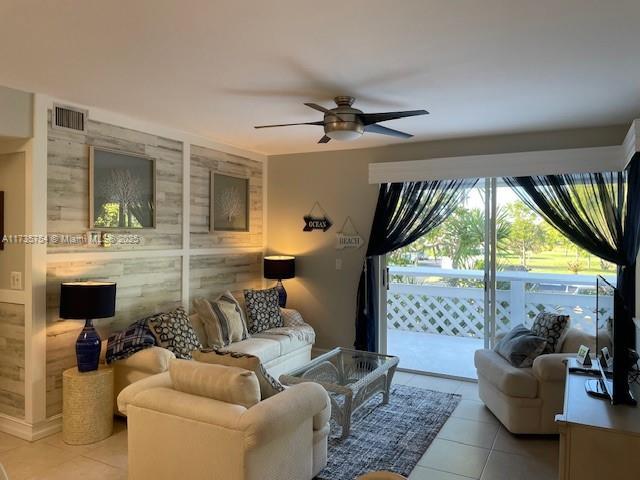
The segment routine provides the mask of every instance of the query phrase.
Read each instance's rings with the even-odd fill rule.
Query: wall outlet
[[[335,264],[336,271],[337,270],[342,270],[342,259],[336,259]]]
[[[22,276],[21,272],[11,272],[10,275],[10,288],[14,290],[21,290],[22,288]]]

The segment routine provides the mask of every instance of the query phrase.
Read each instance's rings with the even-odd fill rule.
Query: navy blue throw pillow
[[[147,318],[135,322],[125,329],[110,336],[107,343],[106,360],[108,364],[116,360],[124,359],[143,349],[156,345],[155,338],[147,325]]]

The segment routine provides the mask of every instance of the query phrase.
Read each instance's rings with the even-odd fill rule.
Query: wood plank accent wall
[[[134,153],[143,153],[156,159],[157,173],[157,228],[130,231],[144,236],[144,245],[119,247],[124,250],[144,251],[144,256],[137,257],[127,253],[104,255],[118,248],[55,246],[48,247],[47,284],[47,311],[46,414],[49,418],[62,412],[62,372],[76,364],[74,344],[84,322],[62,320],[58,317],[59,299],[59,285],[62,281],[101,280],[117,282],[117,316],[113,319],[96,321],[96,326],[104,341],[110,333],[121,329],[138,319],[173,308],[182,303],[183,257],[188,260],[189,303],[196,296],[213,297],[226,290],[241,294],[243,289],[260,287],[263,236],[263,166],[261,162],[191,144],[190,175],[191,200],[190,239],[182,239],[183,144],[177,141],[125,128],[89,120],[87,135],[52,129],[49,123],[48,142],[48,233],[85,233],[88,229],[88,186],[89,144]],[[210,170],[249,177],[251,201],[250,233],[208,233]],[[208,248],[225,249],[224,253],[211,253]],[[95,256],[87,257],[86,252],[95,252]]]
[[[109,334],[125,327],[137,319],[177,307],[181,301],[181,257],[168,257],[164,258],[153,258],[64,262],[48,264],[47,281],[47,417],[61,412],[62,402],[62,371],[76,365],[75,342],[83,326],[83,321],[61,320],[58,315],[59,303],[59,286],[61,282],[89,280],[112,281],[117,282],[116,315],[113,319],[96,320],[95,325],[102,339],[106,340]]]
[[[89,147],[93,146],[133,153],[144,154],[156,159],[156,229],[136,229],[123,231],[142,235],[144,245],[126,245],[109,247],[112,249],[161,249],[180,248],[182,244],[182,142],[107,124],[88,120],[86,134],[48,128],[48,233],[82,234],[89,230]],[[88,247],[62,245],[49,245],[49,251],[86,251]],[[107,229],[114,234],[120,230]]]
[[[261,271],[262,253],[245,253],[247,254],[223,255],[214,255],[192,256],[190,260],[190,301],[197,297],[204,297],[213,300],[217,294],[229,289],[234,295],[242,295],[243,289],[260,288],[262,280]]]
[[[198,146],[191,146],[191,248],[208,248],[222,246],[262,246],[263,222],[263,164],[257,161]],[[209,232],[210,196],[210,172],[215,172],[249,178],[250,210],[249,232]]]
[[[0,413],[24,419],[25,413],[25,388],[24,384],[25,364],[25,320],[24,305],[7,303],[0,303]]]

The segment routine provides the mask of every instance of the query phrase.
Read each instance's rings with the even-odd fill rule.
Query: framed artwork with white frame
[[[210,232],[249,232],[250,206],[250,199],[249,178],[247,177],[226,174],[210,171]]]
[[[153,229],[156,225],[156,168],[155,159],[144,155],[119,151],[100,147],[90,146],[89,176],[89,204],[90,229]]]

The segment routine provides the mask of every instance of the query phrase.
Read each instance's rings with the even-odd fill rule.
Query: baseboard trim
[[[397,368],[397,371],[400,372],[419,375],[434,377],[466,382],[472,383],[476,383],[478,382],[477,378],[471,378],[433,372],[428,371],[411,369],[405,368]]]
[[[312,347],[311,354],[312,358],[314,358],[330,351],[329,349],[314,347]]]
[[[62,414],[58,414],[58,415],[51,417],[40,423],[34,426],[32,436],[32,441],[38,440],[52,435],[62,431]]]
[[[31,442],[44,438],[59,432],[62,430],[62,415],[57,415],[35,425],[32,425],[21,419],[5,415],[0,414],[0,431]]]

